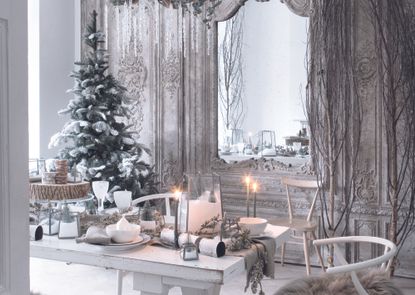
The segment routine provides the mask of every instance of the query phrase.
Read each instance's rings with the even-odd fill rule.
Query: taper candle
[[[246,201],[247,213],[247,217],[249,217],[250,213],[250,206],[249,202],[250,192],[250,184],[251,180],[249,176],[247,176],[245,177],[246,189],[247,194]]]
[[[179,246],[178,240],[179,236],[178,231],[178,221],[179,215],[178,217],[179,211],[179,202],[182,193],[179,191],[175,191],[174,196],[175,194],[175,211],[174,230],[174,243],[176,248],[180,247]]]
[[[256,217],[256,201],[258,185],[257,182],[255,182],[252,184],[252,188],[254,193],[254,202],[253,217]]]

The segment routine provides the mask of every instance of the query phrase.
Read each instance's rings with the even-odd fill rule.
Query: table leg
[[[164,284],[161,276],[149,274],[141,273],[134,273],[133,280],[133,289],[139,291],[141,291],[141,295],[167,295],[171,286]]]
[[[117,294],[116,292],[117,295],[122,295],[123,278],[123,271],[121,270],[117,270],[117,279],[116,286],[117,292],[116,290]]]
[[[215,285],[208,289],[198,289],[186,287],[181,287],[182,293],[182,295],[219,295],[220,293],[221,285]]]

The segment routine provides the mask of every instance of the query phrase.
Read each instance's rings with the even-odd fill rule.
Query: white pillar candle
[[[218,202],[214,203],[203,200],[189,200],[189,206],[188,229],[191,233],[200,230],[202,224],[216,216],[221,215],[221,204]]]
[[[79,237],[79,233],[77,220],[69,223],[66,223],[61,221],[59,226],[59,230],[58,237],[61,238],[74,238]]]

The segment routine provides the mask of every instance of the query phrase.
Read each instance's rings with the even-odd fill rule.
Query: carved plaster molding
[[[369,93],[369,91],[372,87],[376,77],[376,56],[374,50],[374,44],[366,40],[356,53],[354,65],[354,70],[358,79],[357,78],[358,95],[363,98],[366,98]],[[369,54],[372,53],[372,55]]]
[[[181,72],[180,65],[180,60],[176,52],[171,48],[166,58],[163,58],[161,63],[162,85],[163,89],[166,89],[169,93],[170,98],[173,98],[175,94],[180,86],[180,76]]]
[[[170,158],[171,159],[164,159],[163,162],[163,170],[161,174],[161,186],[163,190],[170,189],[180,183],[182,179],[181,176],[181,172],[179,169],[178,161]]]
[[[312,5],[312,0],[281,0],[281,2],[285,4],[289,9],[291,11],[295,14],[304,17],[309,17],[312,13],[313,12]]]
[[[362,235],[379,236],[380,229],[380,222],[375,220],[368,220],[362,219],[360,220],[354,220],[354,232],[353,234],[358,236]],[[354,260],[355,262],[364,260],[368,253],[365,250],[361,244],[357,243],[353,245],[354,249]],[[373,244],[370,247],[370,257],[376,257],[380,254],[377,253],[378,247]]]
[[[215,9],[215,14],[213,18],[213,21],[220,22],[225,21],[233,17],[238,11],[248,0],[223,0],[221,4]]]
[[[220,22],[228,20],[234,16],[238,11],[248,0],[224,0],[215,10],[215,16],[213,17],[213,21]],[[312,0],[279,0],[287,6],[290,11],[297,15],[304,17],[309,17],[312,13],[313,9],[312,8]],[[268,0],[256,0],[261,2],[265,2]]]
[[[281,162],[277,161],[273,159],[267,159],[263,158],[255,159],[253,158],[246,160],[233,163],[228,163],[222,159],[218,158],[214,158],[211,162],[211,168],[214,170],[230,170],[237,169],[241,171],[245,169],[260,171],[285,171],[289,170],[289,166]]]
[[[376,194],[376,188],[375,171],[372,169],[358,169],[357,173],[356,171],[355,190],[356,194],[360,201],[365,204],[372,203],[376,203],[378,200]]]
[[[122,82],[123,86],[127,88],[128,94],[133,100],[130,110],[133,115],[131,117],[128,121],[128,123],[133,125],[134,130],[137,132],[136,139],[138,139],[143,128],[144,115],[143,106],[146,100],[143,95],[144,92],[148,74],[148,70],[144,63],[144,59],[141,55],[143,51],[143,46],[140,42],[137,46],[137,50],[138,56],[135,55],[133,46],[135,45],[131,41],[129,45],[130,50],[123,57],[121,54],[119,61],[118,77]]]

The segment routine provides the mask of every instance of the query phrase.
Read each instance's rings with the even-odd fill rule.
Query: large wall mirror
[[[293,166],[301,166],[309,160],[309,134],[304,106],[307,77],[306,61],[307,47],[308,18],[299,16],[293,13],[283,4],[278,1],[259,3],[255,1],[247,1],[232,18],[218,23],[218,78],[218,151],[219,157],[229,163],[237,162],[253,158],[271,158]]]

